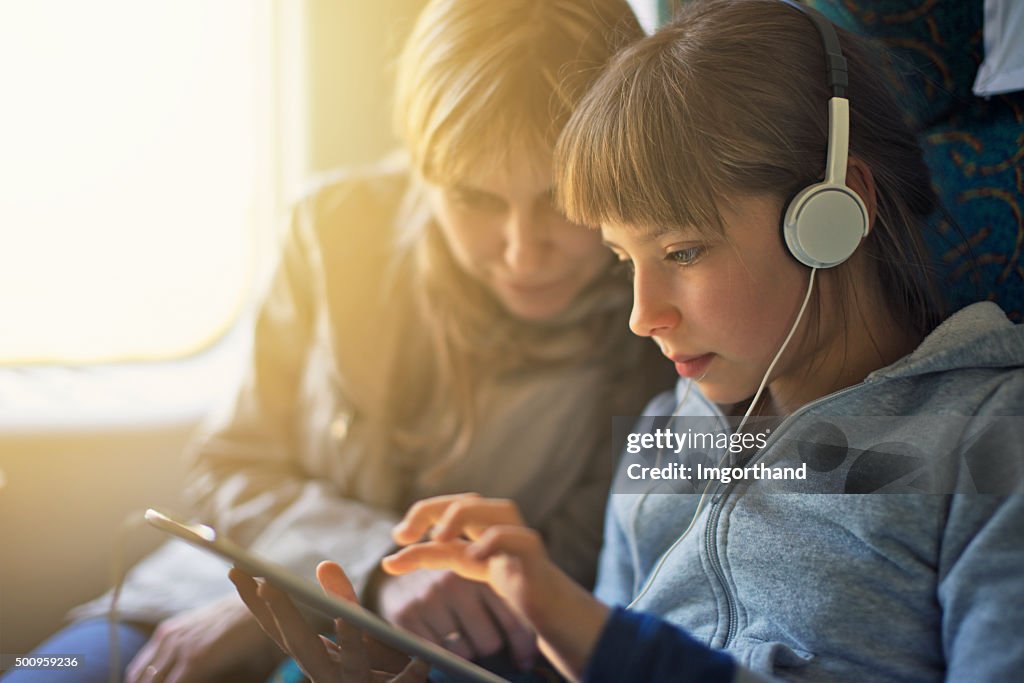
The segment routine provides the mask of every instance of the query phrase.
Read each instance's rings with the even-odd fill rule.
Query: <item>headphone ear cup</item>
[[[821,183],[806,188],[798,193],[788,205],[783,215],[783,237],[790,252],[800,263],[815,268],[831,268],[845,262],[855,251],[868,232],[868,214],[865,206],[859,195],[844,185]]]

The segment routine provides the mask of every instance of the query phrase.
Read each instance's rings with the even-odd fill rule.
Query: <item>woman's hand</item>
[[[540,535],[525,525],[514,502],[506,500],[484,499],[473,493],[427,499],[414,504],[392,534],[396,542],[407,547],[384,559],[382,566],[386,572],[397,575],[423,569],[448,569],[465,578],[485,583],[507,602],[514,612],[542,637],[541,648],[568,678],[577,678],[582,672],[607,618],[608,609],[563,573],[549,558]],[[429,533],[428,541],[416,543]]]
[[[241,597],[263,629],[283,651],[293,657],[306,676],[314,683],[421,683],[427,680],[430,665],[418,660],[413,660],[364,636],[360,630],[339,619],[335,620],[337,643],[318,635],[305,621],[299,611],[284,593],[265,582],[259,583],[235,567],[228,574]],[[317,569],[317,578],[325,593],[357,603],[353,588],[340,566],[332,562],[322,562]]]
[[[377,595],[379,611],[388,620],[467,659],[476,659],[496,653],[507,643],[512,657],[522,670],[533,668],[537,653],[536,636],[488,586],[463,578],[448,570],[422,570],[399,576],[386,577],[380,584]]]
[[[227,674],[241,680],[264,680],[278,662],[271,654],[267,654],[266,639],[258,624],[236,595],[228,595],[225,599],[179,614],[160,623],[147,643],[128,664],[125,677],[126,683],[195,683],[219,679]]]

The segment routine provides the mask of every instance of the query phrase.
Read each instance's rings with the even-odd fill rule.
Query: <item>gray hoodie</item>
[[[740,479],[728,485],[712,482],[692,529],[685,536],[704,484],[682,481],[645,482],[646,493],[612,493],[596,593],[605,603],[631,606],[614,612],[588,670],[587,680],[695,680],[701,654],[681,643],[688,638],[709,655],[721,649],[733,657],[733,680],[841,681],[1024,681],[1024,407],[1024,327],[1013,325],[995,304],[979,302],[957,313],[932,332],[912,354],[869,375],[863,382],[810,403],[772,428],[764,446],[746,457],[732,455],[731,465],[806,466],[803,480]],[[719,408],[682,382],[675,395],[664,394],[649,404],[646,415],[669,415],[684,396],[672,429],[682,432],[687,420],[723,421]],[[718,464],[721,454],[706,450],[667,448],[656,454],[658,462]],[[651,452],[624,455],[613,491],[637,491],[634,465],[651,463]],[[683,629],[676,636],[628,621],[639,610]]]

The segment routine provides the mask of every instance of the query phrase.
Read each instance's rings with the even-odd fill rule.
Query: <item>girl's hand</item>
[[[266,633],[287,653],[294,658],[307,677],[314,683],[424,683],[427,679],[430,665],[418,660],[412,660],[364,636],[360,630],[339,619],[335,620],[337,643],[318,635],[305,621],[287,595],[265,582],[260,584],[239,569],[233,568],[228,574],[241,597]],[[354,590],[340,566],[332,562],[322,562],[317,569],[317,577],[324,592],[356,603]]]
[[[405,548],[383,560],[382,567],[388,574],[399,575],[422,569],[447,569],[467,579],[488,584],[525,621],[531,624],[542,616],[543,608],[548,602],[548,591],[557,589],[559,569],[549,560],[540,535],[525,525],[513,501],[481,498],[474,493],[427,498],[414,504],[393,531],[394,541]],[[429,531],[429,540],[418,544],[424,537]]]
[[[448,569],[463,577],[488,584],[541,637],[541,649],[568,678],[577,678],[582,672],[607,618],[608,609],[575,583],[550,560],[539,534],[525,525],[514,502],[506,500],[484,499],[473,493],[427,499],[414,504],[392,533],[396,542],[407,547],[384,559],[381,567],[390,574],[402,574],[421,569]],[[428,541],[419,542],[429,532]]]
[[[380,613],[388,620],[467,659],[477,659],[496,653],[506,644],[513,659],[522,670],[532,669],[537,653],[536,636],[488,586],[464,578],[448,570],[419,570],[400,576],[389,576],[378,585],[377,600]]]

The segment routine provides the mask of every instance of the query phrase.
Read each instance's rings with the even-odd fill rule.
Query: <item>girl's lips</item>
[[[682,360],[677,357],[673,358],[676,370],[680,376],[690,378],[698,377],[703,374],[714,357],[714,353],[709,353],[701,356],[693,357],[687,360]]]

